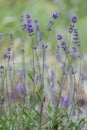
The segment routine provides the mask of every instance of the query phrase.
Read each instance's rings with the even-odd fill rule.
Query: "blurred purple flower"
[[[57,40],[62,40],[63,38],[61,34],[58,34],[57,36]]]
[[[70,102],[70,95],[68,94],[64,97],[63,104],[65,106],[67,106]]]
[[[33,50],[36,50],[37,48],[37,46],[35,44],[33,47]]]
[[[19,71],[19,75],[20,77],[24,77],[24,73],[23,69],[20,69]]]
[[[32,25],[32,21],[31,16],[28,12],[26,15],[26,19],[27,23],[26,24],[26,28],[28,32],[29,36],[33,36],[34,34],[34,29]]]
[[[36,31],[40,31],[40,26],[37,19],[34,20],[35,24],[35,29]]]
[[[22,97],[25,93],[25,91],[23,83],[19,83],[17,87],[18,91]]]
[[[72,49],[72,53],[71,54],[72,58],[77,58],[78,56],[78,48],[77,48],[73,46]]]
[[[50,31],[51,31],[52,27],[54,24],[54,22],[53,21],[49,21],[48,25],[47,26],[47,30]]]
[[[74,14],[72,15],[70,20],[74,23],[78,22],[77,21],[77,16]]]
[[[41,78],[41,74],[39,75],[36,74],[34,79],[34,83],[36,87],[40,82]]]
[[[70,24],[69,29],[68,28],[69,33],[72,33],[74,29],[74,24]]]
[[[73,43],[78,46],[80,46],[79,35],[78,34],[78,30],[75,28],[74,27],[73,34]]]
[[[58,12],[53,12],[52,18],[53,17],[55,19],[57,19],[59,15]]]
[[[87,76],[82,72],[81,71],[80,76],[82,81],[85,80],[87,80]]]
[[[42,32],[38,32],[38,42],[41,42],[42,40]]]
[[[26,19],[29,19],[31,16],[31,14],[29,13],[26,14]]]
[[[56,51],[56,58],[60,63],[61,61],[61,55],[60,46],[58,44]]]

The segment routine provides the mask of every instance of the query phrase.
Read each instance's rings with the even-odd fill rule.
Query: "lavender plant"
[[[41,29],[38,19],[34,18],[34,23],[30,12],[25,15],[20,17],[21,29],[21,34],[22,38],[21,43],[22,48],[21,49],[22,58],[21,65],[21,69],[17,66],[15,66],[15,56],[13,39],[14,39],[12,34],[10,34],[11,44],[6,53],[4,53],[4,67],[2,64],[0,67],[0,82],[1,86],[0,97],[0,108],[1,113],[0,124],[0,129],[5,130],[5,129],[10,130],[67,130],[71,130],[75,129],[77,130],[85,128],[87,126],[86,119],[83,115],[82,106],[77,97],[78,97],[79,90],[82,90],[81,86],[83,81],[87,79],[82,72],[81,67],[81,62],[80,43],[78,31],[75,24],[76,24],[78,20],[76,15],[72,15],[70,19],[70,24],[68,30],[69,36],[64,40],[63,34],[59,33],[55,37],[58,43],[55,49],[55,53],[53,57],[55,60],[54,66],[49,67],[49,59],[47,59],[47,55],[49,55],[48,47],[49,49],[48,40],[47,36],[47,43],[44,42],[43,33],[44,33]],[[25,55],[26,50],[25,48],[24,31],[26,31],[28,37],[30,38],[31,42],[32,60],[26,66]],[[56,19],[57,21],[59,17],[59,12],[53,12],[51,19],[46,27],[47,33],[48,31],[49,36],[54,24]],[[0,40],[2,42],[2,34]],[[78,65],[79,62],[79,67]]]

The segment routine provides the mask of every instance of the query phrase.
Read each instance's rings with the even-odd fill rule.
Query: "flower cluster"
[[[54,21],[52,20],[50,20],[47,26],[47,31],[51,31],[53,24],[54,26]],[[53,19],[57,19],[59,15],[58,16],[58,12],[53,12],[52,17]]]
[[[34,21],[35,25],[35,29],[36,31],[40,31],[40,26],[38,22],[38,19],[35,19]]]
[[[26,28],[28,32],[29,36],[33,36],[34,34],[34,27],[32,25],[32,21],[31,16],[28,12],[26,15],[26,19],[27,23],[26,24]]]

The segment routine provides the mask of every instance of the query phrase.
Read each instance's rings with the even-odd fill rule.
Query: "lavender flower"
[[[32,21],[31,16],[28,12],[26,15],[26,22],[27,20],[26,28],[28,32],[29,36],[33,36],[34,34],[34,29],[32,25]]]
[[[34,80],[35,87],[36,86],[38,86],[40,82],[41,78],[41,74],[39,75],[36,74]]]
[[[4,69],[4,66],[2,65],[1,64],[0,69]]]
[[[77,17],[74,13],[74,15],[72,15],[71,20],[74,24],[75,23],[77,22]]]
[[[82,72],[81,71],[80,76],[82,81],[85,80],[87,80],[87,79],[86,75]]]
[[[38,42],[40,43],[42,40],[42,32],[38,32]]]
[[[34,20],[35,24],[35,29],[36,31],[40,31],[40,26],[37,19]]]
[[[77,72],[77,70],[71,70],[73,69],[69,70],[69,74],[76,74]]]
[[[19,75],[20,77],[24,77],[24,73],[23,69],[20,69],[19,71]]]
[[[73,46],[72,49],[72,55],[71,53],[72,58],[77,58],[78,57],[77,52],[78,54],[78,48],[77,48]]]
[[[53,12],[52,18],[53,17],[55,19],[59,18],[58,17],[58,12]]]
[[[51,31],[52,27],[54,24],[54,22],[53,21],[49,21],[48,25],[47,26],[47,31]]]
[[[57,36],[57,40],[62,40],[63,38],[61,34],[58,34]]]
[[[67,106],[70,102],[70,95],[68,94],[64,97],[63,104],[65,106]]]
[[[70,24],[68,31],[69,29],[69,33],[72,33],[74,29],[74,24]]]
[[[26,14],[26,19],[28,20],[31,16],[31,14],[29,13]]]
[[[61,55],[60,46],[58,44],[56,51],[56,58],[60,63],[61,61]]]
[[[0,68],[0,78],[3,78],[4,74],[4,70],[5,70],[3,65],[1,65]]]
[[[37,46],[35,44],[33,47],[33,50],[36,50],[37,48]]]
[[[73,42],[75,45],[80,46],[79,38],[78,33],[78,31],[75,27],[74,29],[73,36]]]
[[[8,57],[7,53],[4,53],[3,55],[4,59],[7,59]]]
[[[25,91],[23,83],[19,83],[17,87],[18,90],[21,96],[23,96],[25,93]]]
[[[45,48],[45,44],[43,43],[41,43],[41,47],[44,48]]]

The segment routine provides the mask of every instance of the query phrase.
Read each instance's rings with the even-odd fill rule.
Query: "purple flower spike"
[[[5,54],[3,55],[4,59],[7,59],[8,57],[7,53],[3,53]]]
[[[70,95],[68,95],[70,94],[66,95],[63,101],[63,105],[66,106],[70,103]]]
[[[58,12],[53,12],[52,18],[53,17],[55,19],[59,18],[58,17]]]
[[[45,46],[45,44],[43,43],[41,45],[43,49]]]
[[[35,29],[36,31],[40,31],[40,26],[38,22],[38,19],[35,19],[34,21],[35,25]]]
[[[28,12],[26,15],[26,18],[30,18],[31,16]]]
[[[51,31],[53,24],[54,26],[54,21],[49,21],[48,25],[47,26],[47,30],[50,31]]]
[[[74,24],[75,23],[77,22],[77,16],[76,15],[72,15],[71,20]]]
[[[19,83],[18,86],[18,90],[20,94],[24,94],[25,92],[23,83]]]
[[[24,76],[24,72],[23,69],[20,69],[19,72],[19,76],[22,77]]]
[[[57,36],[57,40],[62,40],[63,39],[61,34],[58,34]]]
[[[42,40],[42,32],[38,32],[38,42],[41,42]]]
[[[36,50],[37,48],[37,46],[35,44],[33,47],[33,50]]]

